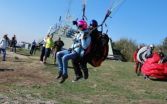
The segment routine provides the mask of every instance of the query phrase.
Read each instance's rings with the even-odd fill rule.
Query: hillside
[[[57,68],[55,65],[49,64],[44,65],[39,62],[39,57],[37,56],[20,55],[11,53],[8,52],[7,56],[7,61],[4,62],[0,61],[0,104],[60,104],[167,104],[167,83],[164,81],[158,81],[146,80],[141,76],[136,76],[133,69],[133,63],[129,62],[123,63],[125,62],[119,62],[108,60],[105,61],[100,67],[96,68],[89,66],[90,75],[88,80],[81,80],[77,82],[71,82],[74,76],[72,68],[70,63],[69,70],[69,78],[63,84],[59,84],[55,78],[57,74]],[[52,63],[52,59],[49,59],[48,63]]]

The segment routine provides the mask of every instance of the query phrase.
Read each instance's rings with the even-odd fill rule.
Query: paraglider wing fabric
[[[159,79],[167,79],[167,63],[164,63],[158,64],[159,59],[160,61],[160,55],[159,57],[158,53],[153,53],[153,56],[152,57],[147,59],[144,63],[142,67],[142,70],[141,70],[143,74],[149,76]]]

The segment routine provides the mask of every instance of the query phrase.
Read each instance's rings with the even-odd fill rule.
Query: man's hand
[[[72,50],[72,48],[70,48],[67,50],[71,52]]]

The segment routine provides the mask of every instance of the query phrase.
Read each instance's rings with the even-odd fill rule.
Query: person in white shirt
[[[6,48],[8,47],[9,43],[9,39],[6,33],[1,40],[0,38],[0,53],[2,50],[3,56],[2,61],[6,61]]]

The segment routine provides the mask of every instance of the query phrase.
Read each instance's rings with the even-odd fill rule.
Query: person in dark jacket
[[[35,47],[36,49],[36,41],[34,40],[31,45],[30,55],[36,54],[35,53],[35,49],[36,51]]]
[[[158,51],[158,53],[161,59],[165,56],[162,50],[162,49],[161,47]]]
[[[56,62],[56,56],[57,52],[61,51],[63,46],[64,46],[64,42],[62,41],[60,37],[59,36],[58,41],[57,39],[54,43],[54,65]]]
[[[12,38],[10,45],[11,49],[11,51],[16,53],[16,45],[17,43],[16,36],[15,34]]]
[[[158,51],[158,53],[161,59],[160,58],[159,64],[162,63],[166,63],[167,61],[167,57],[163,52],[161,47]]]

